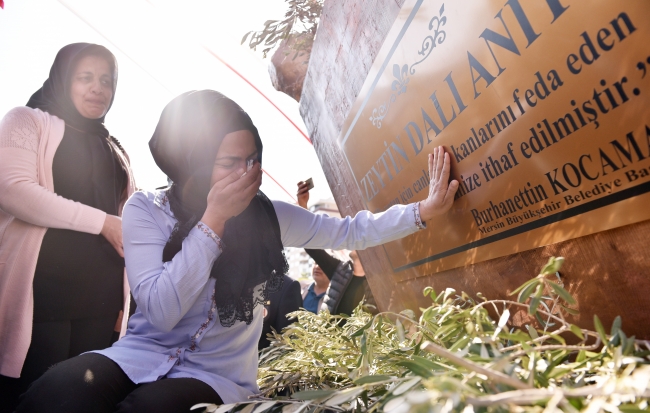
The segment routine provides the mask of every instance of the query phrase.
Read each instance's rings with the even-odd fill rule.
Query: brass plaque
[[[428,223],[428,229],[384,246],[398,280],[426,275],[650,219],[650,3],[646,0],[611,1],[543,0],[469,0],[441,1],[407,0],[387,37],[344,124],[339,141],[368,209],[379,212],[396,203],[409,203],[425,199],[428,190],[427,155],[436,145],[443,145],[451,156],[453,177],[462,182],[451,212]]]

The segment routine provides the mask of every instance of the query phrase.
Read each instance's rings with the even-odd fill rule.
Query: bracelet
[[[422,222],[420,215],[419,206],[419,202],[413,204],[413,209],[415,224],[418,229],[426,229],[426,224]]]
[[[217,245],[221,253],[222,251],[223,253],[223,247],[222,242],[219,236],[206,225],[202,222],[199,222],[196,227],[200,230],[207,236],[213,240]]]

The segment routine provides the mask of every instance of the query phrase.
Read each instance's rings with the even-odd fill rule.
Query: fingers
[[[450,159],[449,155],[442,146],[434,148],[433,154],[429,154],[428,159],[428,166],[431,179],[430,184],[430,192],[439,189],[447,190],[447,183],[449,179],[450,171]]]
[[[219,187],[225,190],[227,189],[234,192],[241,191],[250,186],[261,176],[261,165],[257,161],[253,168],[244,174],[243,169],[240,168],[239,170],[230,174],[215,184],[215,186],[219,185]]]
[[[244,198],[250,200],[258,191],[261,185],[263,172],[261,170],[261,165],[257,164],[251,169],[247,175],[241,178],[239,182],[237,182],[233,185],[236,191],[241,191]]]
[[[445,204],[449,204],[453,203],[454,199],[454,197],[459,187],[459,182],[456,180],[452,180],[449,184],[445,196]]]
[[[262,170],[257,164],[244,176],[224,189],[231,197],[233,197],[246,200],[246,199],[250,200],[257,192],[261,184]]]
[[[261,185],[264,172],[261,169],[261,165],[255,178],[251,183],[248,188],[251,188],[255,195],[259,189]]]
[[[439,152],[440,147],[438,147],[432,152],[434,153],[433,170],[433,176],[435,176],[437,182],[440,178],[440,166],[439,168],[440,162],[440,150]]]
[[[230,174],[214,184],[211,189],[208,195],[208,204],[206,211],[201,219],[209,226],[219,234],[228,219],[238,215],[245,210],[257,193],[261,185],[263,172],[260,163],[256,162],[250,170],[244,174],[242,169],[236,172]]]
[[[243,202],[248,204],[258,191],[262,180],[261,164],[257,163],[245,174],[240,170],[232,173],[214,184],[208,196],[208,204],[213,203],[220,205],[222,210],[225,206],[225,211],[229,211],[232,206]],[[230,212],[224,212],[226,219],[230,217]]]
[[[117,216],[111,215],[107,215],[105,219],[104,225],[100,233],[113,247],[120,256],[124,258],[124,252],[123,248],[121,218]]]
[[[122,236],[121,232],[115,234],[109,239],[107,238],[109,242],[113,247],[116,251],[120,257],[124,258],[124,252],[122,240]]]
[[[124,314],[122,310],[120,310],[118,316],[116,323],[114,327],[114,331],[116,332],[120,332],[121,330],[121,326],[123,318],[123,314]]]
[[[309,184],[303,181],[300,181],[298,184],[298,194],[302,194],[308,192],[309,190]]]
[[[437,180],[441,180],[441,176],[444,166],[445,163],[447,162],[448,156],[444,150],[440,145],[437,149],[436,147],[437,159],[435,165],[436,173],[435,173]]]
[[[123,242],[122,233],[121,221],[118,223],[120,224],[116,229],[114,236],[115,237],[113,241],[111,242],[119,255],[123,258],[124,256]]]
[[[255,162],[255,163],[251,169],[245,173],[241,175],[239,180],[242,184],[247,186],[251,184],[257,179],[259,174],[261,174],[261,166],[262,165],[257,162]]]
[[[432,180],[437,182],[440,178],[444,164],[446,152],[444,150],[442,146],[437,146],[439,147],[434,148],[433,154],[429,154],[429,160],[428,158],[429,166],[429,172]]]
[[[241,167],[240,169],[236,171],[231,173],[222,179],[216,182],[213,186],[213,187],[224,188],[240,180],[241,179],[243,174],[244,174],[244,171]]]
[[[443,155],[444,156],[440,156],[445,160],[442,162],[439,178],[439,184],[442,190],[448,189],[448,184],[450,173],[450,158],[448,153],[447,153],[441,148]]]
[[[459,187],[459,183],[456,179],[449,182],[451,171],[451,156],[446,152],[442,146],[434,148],[433,153],[428,155],[428,162],[429,172],[431,177],[429,189],[429,194],[426,200],[420,202],[420,209],[421,219],[425,221],[448,211],[453,204],[455,195]]]

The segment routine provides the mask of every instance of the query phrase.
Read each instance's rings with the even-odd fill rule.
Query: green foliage
[[[241,44],[243,44],[249,39],[249,47],[255,51],[258,46],[263,47],[263,57],[266,58],[268,52],[274,48],[278,43],[285,39],[292,38],[291,47],[295,52],[294,59],[298,56],[310,52],[315,36],[324,0],[285,0],[289,7],[283,20],[269,20],[265,22],[264,27],[261,31],[252,31],[245,34],[242,39]]]
[[[261,392],[249,402],[222,406],[200,405],[210,412],[277,413],[318,413],[322,411],[419,413],[528,411],[533,412],[635,412],[647,409],[650,396],[650,343],[627,337],[622,330],[620,317],[615,320],[608,336],[599,318],[594,317],[596,332],[580,328],[567,322],[564,317],[566,305],[576,304],[574,298],[554,279],[563,260],[552,258],[536,278],[530,280],[512,293],[518,295],[518,301],[482,299],[479,303],[462,292],[459,296],[452,288],[438,294],[429,286],[423,294],[432,299],[432,305],[422,310],[418,319],[413,312],[369,314],[359,306],[350,317],[333,316],[326,312],[318,314],[303,311],[295,312],[298,321],[273,338],[271,347],[261,352],[258,381]],[[517,311],[522,317],[527,313],[538,319],[536,323],[514,328],[511,317]],[[566,344],[569,337],[578,344]]]

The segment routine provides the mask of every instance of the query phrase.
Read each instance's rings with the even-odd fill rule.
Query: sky
[[[104,122],[112,135],[118,138],[129,154],[138,186],[147,190],[166,185],[166,177],[156,166],[149,152],[148,143],[164,106],[174,97],[186,91],[196,89],[215,89],[233,99],[249,113],[260,133],[264,146],[263,167],[267,173],[263,179],[262,190],[272,199],[295,202],[296,183],[312,176],[314,180],[311,201],[329,198],[331,194],[313,147],[305,137],[306,129],[298,111],[299,104],[287,95],[276,91],[271,84],[268,73],[270,58],[262,59],[261,51],[254,52],[240,42],[245,32],[262,29],[265,20],[282,18],[286,10],[285,0],[248,0],[244,1],[202,0],[171,1],[167,0],[5,0],[4,10],[0,10],[0,117],[16,106],[24,105],[46,79],[57,51],[67,43],[86,42],[104,45],[116,55],[119,69],[118,84],[113,105]],[[286,114],[295,126],[258,92],[214,56],[218,56],[246,78]]]

